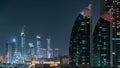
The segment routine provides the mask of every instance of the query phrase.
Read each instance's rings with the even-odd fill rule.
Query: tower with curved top
[[[73,65],[78,66],[84,64],[90,64],[90,45],[91,31],[91,6],[93,5],[89,4],[89,6],[85,8],[84,9],[78,16],[73,26],[70,39],[69,55],[70,57],[70,64]]]
[[[110,64],[110,59],[111,61],[110,57],[111,55],[110,50],[111,46],[110,39],[110,23],[112,22],[108,21],[108,18],[104,17],[105,18],[101,17],[100,17],[95,28],[93,35],[93,59],[94,57],[93,62],[93,66],[98,66],[96,67],[101,66],[99,67],[104,66],[109,66]]]
[[[104,9],[105,5],[102,5],[104,6],[100,8],[104,10],[101,10],[100,15],[100,17],[95,27],[93,34],[93,59],[94,57],[93,62],[93,66],[101,67],[108,66],[112,66],[113,62],[113,53],[112,55],[113,51],[112,38],[112,33],[113,35],[112,30],[112,24],[113,20],[112,11],[114,9],[111,8],[108,10],[107,11]],[[102,1],[103,1],[104,0],[100,0]],[[102,3],[104,2],[100,2]]]

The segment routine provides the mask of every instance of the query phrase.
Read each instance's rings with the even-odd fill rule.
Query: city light
[[[82,3],[80,5],[78,1],[72,3],[71,0],[72,8],[68,4],[60,4],[60,7],[56,6],[52,8],[55,2],[52,3],[52,7],[49,3],[45,2],[44,8],[41,3],[44,3],[44,2],[38,2],[38,6],[37,3],[32,1],[32,5],[29,0],[28,2],[23,2],[26,4],[22,4],[23,6],[21,7],[21,4],[17,5],[20,2],[16,3],[13,3],[16,5],[15,8],[9,5],[12,5],[7,3],[6,2],[7,6],[3,5],[6,3],[1,4],[5,7],[1,7],[6,10],[10,10],[9,13],[11,14],[5,14],[9,12],[2,10],[1,22],[24,22],[26,23],[21,23],[16,25],[16,23],[10,25],[15,26],[20,26],[20,24],[22,24],[27,25],[28,29],[27,30],[25,25],[20,29],[20,33],[19,31],[19,27],[15,27],[14,29],[10,27],[12,30],[10,33],[10,30],[6,31],[5,35],[8,36],[10,37],[9,41],[5,36],[5,38],[1,37],[1,40],[4,40],[3,44],[1,44],[0,63],[0,68],[30,68],[82,68],[119,68],[120,66],[120,0],[99,0],[99,7],[97,11],[95,7],[95,5],[97,1],[95,0],[94,4],[91,0],[89,4],[86,8],[84,4],[88,4],[87,1],[81,0]],[[78,12],[79,13],[77,17],[73,23],[73,27],[69,26],[68,29],[63,30],[56,29],[57,26],[62,27],[64,27],[62,26],[58,26],[61,24],[60,22],[65,22],[63,21],[70,22],[68,23],[64,23],[64,26],[66,26],[66,24],[70,25],[71,19],[75,19],[74,18],[69,16],[70,18],[62,16],[57,16],[60,15],[63,15],[67,16],[72,13],[70,11],[77,12],[77,10],[75,10],[77,8],[82,7],[83,8],[81,12]],[[64,40],[61,41],[61,39],[67,39],[61,37],[60,35],[64,36],[69,38],[70,41],[66,41],[70,44],[65,44],[69,46],[68,50],[64,52],[65,51],[63,50],[68,48],[63,47],[65,43]],[[56,10],[52,13],[51,12],[51,8],[53,9],[59,9],[57,12],[56,11]],[[44,10],[42,9],[47,9],[44,15],[39,14],[44,12]],[[70,7],[70,10],[66,12],[66,8],[69,9],[67,7]],[[12,35],[17,35],[12,38],[11,39],[11,34],[12,32]],[[62,34],[60,33],[67,32],[68,37],[66,34]],[[44,25],[40,24],[40,23],[44,22],[45,24]],[[60,39],[56,41],[55,38],[59,38]],[[61,50],[63,54],[59,53],[60,51],[58,50]],[[59,25],[56,25],[56,22],[60,23],[59,24]],[[60,11],[61,9],[62,13],[63,14],[60,14]],[[45,4],[49,4],[49,6],[45,7],[47,6]],[[59,47],[63,48],[62,51]],[[59,14],[55,15],[55,13],[57,13],[59,13]],[[76,15],[74,12],[72,15]],[[32,24],[36,24],[33,27]],[[46,8],[50,6],[51,6],[50,8]],[[2,18],[4,20],[6,21],[2,21]],[[54,26],[55,28],[50,28]],[[31,22],[32,23],[27,23],[27,22]],[[73,6],[75,5],[75,9]],[[53,16],[57,18],[51,17]],[[51,26],[51,22],[53,23]],[[67,31],[68,30],[71,32],[68,32]],[[52,44],[51,40],[53,40]],[[78,5],[79,4],[79,7],[77,7]],[[52,30],[55,29],[56,31]],[[37,9],[40,8],[39,10]],[[27,14],[25,13],[28,12]],[[20,17],[15,17],[18,16]],[[60,19],[63,18],[65,19]],[[5,24],[8,25],[10,24]],[[61,31],[63,32],[58,32]],[[58,48],[56,47],[59,46]]]
[[[40,39],[41,38],[38,34],[36,37],[36,38]]]
[[[16,39],[14,38],[13,37],[12,42],[16,42]]]
[[[32,48],[34,47],[33,43],[28,43],[29,47]]]

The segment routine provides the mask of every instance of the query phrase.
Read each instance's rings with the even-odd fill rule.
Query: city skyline
[[[17,1],[15,0],[4,0],[0,1],[0,32],[1,30],[0,37],[0,66],[7,67],[13,66],[14,67],[21,67],[18,65],[23,65],[33,67],[53,67],[59,68],[63,67],[67,68],[71,67],[72,68],[81,68],[85,67],[86,68],[94,67],[105,68],[103,67],[109,68],[113,67],[118,68],[120,67],[120,45],[119,47],[120,41],[120,0],[74,0],[76,1],[68,0],[67,1],[61,0],[50,0],[52,1],[46,0],[24,0]]]
[[[51,47],[57,47],[62,50],[59,51],[63,54],[68,54],[69,43],[69,39],[72,27],[73,23],[74,25],[74,20],[75,20],[77,16],[83,8],[87,6],[90,2],[90,0],[86,1],[82,0],[70,1],[63,1],[65,0],[59,1],[54,0],[48,1],[49,0],[41,1],[27,1],[29,0],[23,1],[18,1],[12,0],[14,1],[9,1],[5,0],[7,1],[0,1],[1,5],[0,10],[1,8],[0,15],[1,20],[0,23],[0,31],[1,29],[0,37],[1,39],[0,44],[0,48],[2,48],[0,51],[0,56],[2,52],[3,54],[4,46],[8,40],[9,41],[13,38],[17,38],[17,40],[20,39],[20,35],[21,29],[23,25],[26,25],[26,37],[28,40],[33,42],[34,41],[37,34],[40,34],[42,39],[43,39],[41,44],[43,45],[41,46],[46,46],[46,41],[45,39],[50,36],[51,40]],[[96,13],[92,14],[95,16],[98,16],[99,10],[98,6],[99,2],[95,0],[93,0],[94,7],[93,12],[96,12]],[[97,17],[95,17],[94,20],[95,21],[97,19]],[[97,9],[97,12],[95,10]]]

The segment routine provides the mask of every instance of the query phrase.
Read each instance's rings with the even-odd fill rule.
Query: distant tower
[[[21,36],[21,50],[20,48],[21,52],[21,56],[22,55],[24,59],[22,60],[25,60],[26,49],[25,42],[25,26],[22,27]]]
[[[35,51],[36,49],[35,53],[36,51],[36,55],[38,58],[40,54],[41,42],[41,38],[38,34],[36,37],[37,41]]]
[[[15,52],[17,52],[18,51],[17,42],[15,38],[14,39],[13,37],[12,42],[15,48]]]
[[[28,44],[30,48],[30,55],[32,61],[35,57],[34,55],[35,53],[35,48],[33,43],[28,43]]]
[[[12,60],[11,52],[12,54],[11,49],[12,51],[10,43],[8,41],[6,45],[7,49],[7,54],[6,59],[6,63],[8,63],[12,62],[11,58]]]
[[[8,56],[8,41],[5,46],[5,53],[4,57],[5,61],[3,62],[7,62],[9,54]]]
[[[18,51],[18,47],[16,38],[13,38],[12,40],[12,44],[13,56],[12,55],[13,61],[11,62],[16,63],[19,61],[20,57],[20,55]]]
[[[53,49],[50,49],[50,58],[53,58]]]
[[[39,49],[40,53],[39,51],[39,57],[37,58],[48,58],[46,53],[47,53],[45,48],[41,48]]]
[[[6,47],[7,50],[6,63],[14,63],[15,59],[15,58],[17,55],[16,56],[17,52],[17,43],[15,37],[14,39],[13,37],[12,42],[7,42]]]
[[[54,57],[59,57],[59,48],[55,48],[54,55]]]
[[[51,52],[50,44],[50,40],[52,39],[48,38],[46,39],[47,41],[47,58],[51,58],[51,53],[50,50]]]

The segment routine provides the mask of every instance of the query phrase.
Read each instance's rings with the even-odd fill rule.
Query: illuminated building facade
[[[27,49],[26,51],[25,39],[25,28],[24,30],[25,26],[23,26],[21,34],[21,47],[20,51],[21,49],[21,54],[23,57],[23,62],[26,58],[26,53]]]
[[[90,64],[90,35],[91,29],[90,31],[91,27],[90,28],[91,20],[91,5],[92,7],[91,3],[87,8],[83,9],[85,10],[81,12],[77,18],[73,27],[70,40],[69,54],[70,58],[70,64],[73,65],[78,66],[82,64]]]
[[[12,56],[13,60],[12,62],[15,63],[17,58],[16,59],[18,51],[16,50],[18,50],[17,43],[16,39],[14,37],[12,40],[12,46],[13,58]]]
[[[54,53],[54,57],[59,57],[59,48],[55,48]]]
[[[119,47],[120,43],[120,0],[100,0],[102,5],[100,6],[104,6],[100,8],[102,8],[106,11],[109,11],[107,10],[112,9],[112,14],[113,18],[112,25],[112,51],[113,55],[111,56],[114,56],[110,59],[112,59],[111,62],[113,62],[112,65],[120,65],[120,45]]]
[[[40,54],[41,42],[41,38],[38,34],[36,37],[37,41],[35,49],[35,51],[37,58],[40,58]]]
[[[28,44],[30,48],[30,57],[28,57],[32,60],[35,59],[35,48],[34,44],[30,42],[29,44],[28,42]]]
[[[18,48],[17,41],[14,37],[12,40],[12,42],[7,42],[6,46],[7,48],[7,54],[5,58],[6,58],[5,62],[8,63],[18,63],[16,62],[20,61],[20,59],[21,55],[19,51],[18,53]]]
[[[93,59],[94,57],[93,62],[93,66],[105,66],[110,65],[110,22],[106,19],[108,18],[100,18],[98,21],[93,34]]]
[[[11,52],[12,48],[11,50],[11,46],[9,42],[7,42],[6,46],[7,50],[5,51],[7,51],[6,62],[7,63],[8,63],[12,62],[11,58],[12,60]]]
[[[39,58],[47,58],[47,57],[46,54],[47,56],[46,52],[47,52],[45,48],[40,48],[40,50],[39,54],[40,54]]]
[[[52,56],[51,52],[50,43],[51,39],[49,38],[45,39],[47,40],[47,58],[51,58],[51,54]]]

